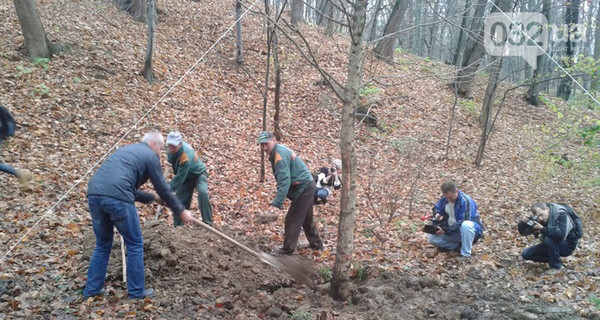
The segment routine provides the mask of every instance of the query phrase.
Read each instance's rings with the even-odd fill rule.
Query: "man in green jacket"
[[[186,209],[190,210],[194,189],[198,189],[198,202],[202,217],[203,222],[212,226],[212,207],[209,200],[208,192],[207,173],[206,166],[195,151],[186,143],[182,141],[182,134],[179,132],[170,132],[167,138],[166,145],[168,149],[168,161],[171,163],[175,177],[170,182],[170,186]],[[179,216],[174,214],[173,217],[175,226],[181,226],[183,223]]]
[[[318,230],[313,220],[313,208],[314,196],[316,188],[315,183],[310,172],[300,157],[296,155],[293,151],[286,147],[277,143],[272,133],[266,132],[261,132],[258,137],[258,142],[264,152],[268,154],[272,169],[277,182],[277,193],[275,198],[271,204],[270,213],[277,214],[283,209],[283,204],[286,197],[291,200],[291,204],[288,210],[285,220],[284,242],[283,247],[277,252],[281,254],[292,254],[295,250],[302,227],[312,249],[321,250],[324,248],[318,233]]]

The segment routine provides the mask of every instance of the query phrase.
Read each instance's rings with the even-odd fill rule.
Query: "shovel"
[[[308,264],[297,259],[291,256],[282,256],[278,257],[262,252],[257,252],[251,249],[219,231],[199,220],[192,217],[192,221],[207,230],[230,242],[239,248],[259,259],[259,260],[280,270],[290,275],[296,280],[309,286],[311,288],[315,288],[310,277],[314,272]]]

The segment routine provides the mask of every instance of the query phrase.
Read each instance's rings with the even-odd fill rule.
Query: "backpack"
[[[576,239],[580,239],[583,235],[583,228],[582,221],[578,215],[575,212],[573,208],[566,204],[559,203],[559,205],[563,206],[565,208],[569,215],[573,223],[573,229],[570,231],[573,232]]]
[[[4,108],[6,107],[0,105],[0,140],[2,140],[15,134],[15,122],[14,118],[7,108]]]

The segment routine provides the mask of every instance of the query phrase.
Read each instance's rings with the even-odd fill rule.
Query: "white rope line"
[[[525,32],[524,32],[522,26],[518,29],[531,41],[535,43],[536,47],[540,50],[553,62],[572,80],[595,102],[600,106],[600,102],[582,85],[566,70],[546,51],[535,41]],[[490,3],[503,15],[513,24],[516,25],[515,21],[498,7],[492,0],[486,0]]]
[[[177,86],[181,83],[181,82],[204,58],[235,26],[255,5],[260,0],[255,0],[255,2],[232,24],[200,58],[196,60],[194,64],[185,72],[153,106],[141,117],[137,121],[101,158],[79,179],[72,185],[70,189],[61,196],[37,221],[15,244],[11,246],[9,250],[0,258],[0,262],[4,261],[6,258],[25,238],[46,216],[53,213],[57,205],[61,202],[94,170],[110,153],[120,143],[155,109],[173,90]]]

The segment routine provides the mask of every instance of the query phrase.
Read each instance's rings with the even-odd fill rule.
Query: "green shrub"
[[[473,116],[477,116],[476,117],[479,115],[479,111],[478,109],[475,101],[470,99],[462,99],[464,100],[460,100],[459,103],[464,109],[467,113]]]
[[[332,270],[328,267],[327,266],[320,268],[318,271],[319,276],[326,282],[328,282],[331,280],[332,276]]]
[[[293,311],[291,314],[291,318],[295,320],[312,320],[313,318],[311,313],[307,311]]]

